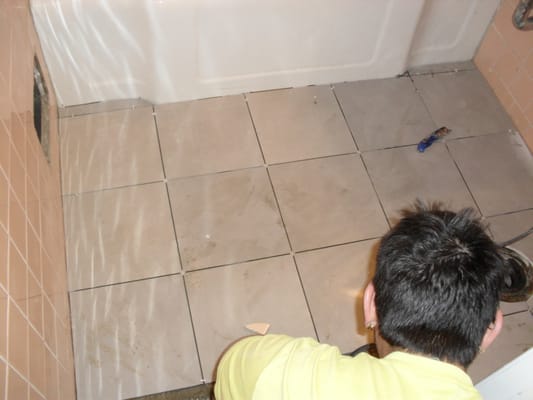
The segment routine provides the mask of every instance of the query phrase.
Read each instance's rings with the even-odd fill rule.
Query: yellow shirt
[[[474,387],[468,375],[458,367],[433,359],[401,352],[393,352],[381,360],[364,353],[355,357],[343,356],[337,347],[319,343],[310,338],[301,338],[297,339],[282,335],[250,336],[234,344],[224,355],[219,363],[215,388],[216,400],[327,400],[383,399],[390,400],[443,399],[480,400],[481,396]]]

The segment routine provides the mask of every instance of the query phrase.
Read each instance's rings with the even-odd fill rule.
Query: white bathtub
[[[466,60],[471,58],[500,0],[203,0],[33,0],[31,4],[35,22],[60,105],[65,106],[125,98],[143,98],[155,103],[161,103],[276,88],[396,76],[412,65]]]

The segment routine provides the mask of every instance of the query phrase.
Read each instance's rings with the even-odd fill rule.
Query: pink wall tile
[[[13,399],[19,399],[23,400],[28,398],[28,383],[16,372],[11,368],[9,368],[8,373],[8,385],[7,398],[8,400]]]
[[[7,373],[6,369],[6,365],[1,359],[0,362],[0,400],[5,400],[6,382],[6,373]]]
[[[29,350],[30,363],[29,378],[33,385],[42,393],[44,393],[46,388],[45,381],[45,348],[42,340],[38,333],[32,329],[30,329],[29,338]]]
[[[509,90],[518,106],[525,112],[529,104],[533,103],[533,78],[529,78],[528,74],[526,73],[525,69],[520,68],[517,73],[516,79],[509,85]]]
[[[0,0],[0,357],[0,398],[46,400],[56,399],[67,400],[75,399],[74,379],[64,252],[64,241],[59,174],[59,157],[56,101],[31,17],[28,0]],[[33,70],[34,54],[38,57],[49,89],[50,149],[50,162],[44,155],[33,125]],[[54,289],[50,298],[44,295],[43,282]],[[56,355],[57,335],[61,341],[62,352]],[[43,254],[53,267],[43,268]],[[61,360],[60,375],[58,358]]]
[[[0,356],[6,358],[7,354],[7,329],[8,325],[7,320],[7,312],[8,302],[7,293],[0,287]]]
[[[525,64],[525,68],[528,74],[529,78],[533,78],[533,49],[529,54],[524,63]]]
[[[27,268],[24,260],[15,247],[11,243],[9,253],[9,280],[8,287],[10,296],[26,316],[27,292]]]
[[[512,14],[519,0],[503,0],[497,12],[482,41],[474,59],[475,64],[484,76],[515,124],[531,151],[533,151],[533,118],[531,108],[533,100],[533,32],[517,30],[512,24]]]
[[[28,375],[28,325],[26,320],[20,310],[15,306],[14,302],[10,301],[9,306],[8,351],[8,361],[22,376],[27,377]]]

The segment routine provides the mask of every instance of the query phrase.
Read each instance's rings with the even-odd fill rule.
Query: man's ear
[[[368,327],[374,327],[377,323],[377,317],[375,303],[375,290],[374,286],[371,281],[366,287],[364,292],[363,301],[364,312],[365,326]]]
[[[500,332],[502,328],[503,324],[503,316],[502,311],[498,308],[495,318],[494,322],[490,324],[486,331],[481,343],[480,347],[480,351],[485,351],[492,343],[496,338]]]

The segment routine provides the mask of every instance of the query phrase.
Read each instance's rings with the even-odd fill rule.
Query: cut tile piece
[[[152,279],[71,293],[72,323],[78,400],[86,400],[112,398],[128,398],[190,386],[201,383],[201,375],[182,277],[177,275]]]
[[[267,163],[277,163],[331,155],[353,152],[356,148],[331,89],[327,86],[310,86],[300,88],[251,93],[247,97],[254,122]]]
[[[412,77],[414,75],[429,74],[433,74],[447,72],[455,72],[467,70],[475,70],[476,68],[475,64],[471,61],[464,61],[462,62],[455,62],[426,65],[414,67],[409,69],[409,73]]]
[[[245,170],[176,180],[168,183],[179,246],[184,269],[188,270],[249,260],[288,253],[289,248],[286,236],[268,177],[265,169],[262,167]]]
[[[376,149],[417,143],[436,129],[435,125],[430,116],[425,106],[408,77],[343,83],[335,85],[335,92],[360,150]]]
[[[375,270],[375,259],[378,240],[366,241],[297,254],[296,260],[313,319],[321,342],[338,346],[343,353],[350,352],[373,339],[365,328],[363,313],[363,292],[366,285],[370,280]]]
[[[254,333],[256,333],[260,335],[264,335],[268,332],[270,328],[270,324],[268,323],[251,323],[246,325],[245,324],[245,328]]]
[[[304,161],[270,167],[270,173],[293,249],[299,251],[381,236],[389,228],[359,155],[346,155],[321,159]]]
[[[270,333],[280,333],[298,337],[303,336],[316,337],[292,256],[283,256],[269,259],[193,272],[185,276],[187,288],[204,377],[207,381],[211,380],[217,360],[226,347],[238,338],[251,334],[244,326],[250,321],[268,321],[271,325]]]
[[[417,197],[427,201],[440,201],[453,209],[459,209],[465,207],[477,208],[461,176],[447,150],[445,145],[438,143],[432,145],[425,153],[421,153],[413,146],[368,152],[363,155],[364,161],[389,220],[394,223],[399,217],[399,211],[412,204]]]
[[[177,247],[172,225],[171,214],[166,189],[163,182],[132,187],[122,188],[73,196],[66,196],[64,200],[68,266],[70,290],[75,290],[178,272],[180,268]]]
[[[525,211],[497,216],[488,218],[487,221],[496,241],[500,243],[506,241],[515,237],[526,231],[533,226],[533,209]],[[529,259],[533,260],[533,234],[532,234],[508,246],[523,252]],[[504,315],[515,312],[529,310],[525,300],[524,302],[508,303],[502,302],[501,307]]]
[[[493,343],[484,353],[479,355],[467,371],[475,384],[480,381],[526,351],[533,347],[533,315],[526,311],[504,317],[504,321],[502,330],[499,335]]]
[[[456,161],[482,213],[486,216],[527,209],[533,207],[533,158],[518,134],[506,134],[501,134],[450,141],[448,145],[452,155]]]
[[[164,179],[159,148],[151,106],[143,108],[88,115],[61,120],[62,135],[61,142],[62,186],[64,194],[83,192],[107,188],[151,182]]]
[[[413,77],[414,82],[428,108],[433,119],[438,126],[446,126],[452,130],[450,137],[461,137],[501,132],[505,132],[514,127],[511,120],[482,76],[477,70],[446,73],[435,75],[422,75]]]
[[[263,161],[250,116],[243,96],[239,95],[163,105],[156,108],[158,128],[166,174],[167,178],[173,178],[232,170],[263,165]]]

